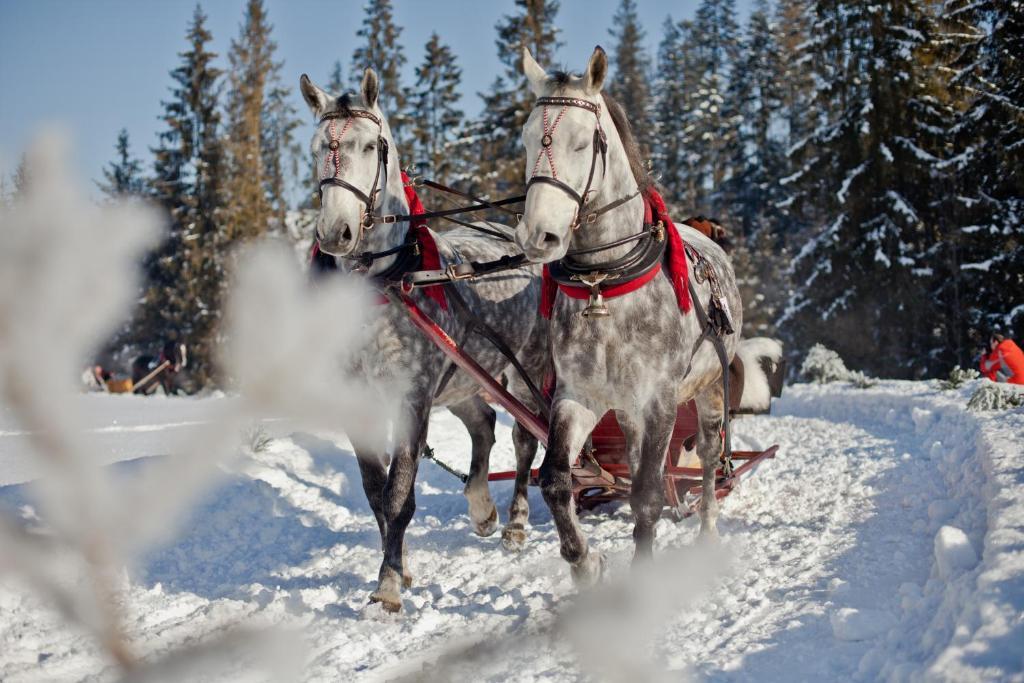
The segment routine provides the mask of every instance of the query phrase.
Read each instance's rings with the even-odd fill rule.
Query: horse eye
[[[374,143],[370,143],[364,148],[364,152],[370,152],[376,149],[376,144]]]
[[[579,146],[574,148],[574,152],[575,150],[577,152],[584,151],[588,145],[586,144],[588,143],[584,143]]]

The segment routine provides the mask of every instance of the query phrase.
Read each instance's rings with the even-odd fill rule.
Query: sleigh
[[[573,498],[579,510],[589,510],[603,503],[629,499],[631,487],[625,437],[613,413],[609,412],[597,424],[584,451],[578,455],[571,468]],[[402,306],[415,326],[457,366],[471,376],[493,400],[504,408],[546,447],[548,439],[548,425],[543,417],[533,412],[512,395],[471,357],[428,315],[405,293],[392,294],[396,304]],[[680,519],[690,516],[697,510],[702,493],[703,471],[694,453],[698,423],[695,405],[692,401],[678,407],[676,421],[664,465],[665,502],[674,517]],[[729,495],[745,474],[749,474],[765,460],[775,457],[777,445],[762,451],[726,451],[716,472],[715,497],[721,499]],[[489,481],[515,480],[515,471],[490,473]],[[465,481],[467,477],[446,466],[429,449],[425,455]],[[539,472],[534,468],[530,474],[530,485],[539,486]],[[782,367],[776,369],[776,380],[781,380]],[[772,384],[779,388],[782,382],[776,381]]]

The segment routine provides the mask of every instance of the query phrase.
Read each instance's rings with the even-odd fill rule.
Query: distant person
[[[980,367],[982,374],[992,381],[1024,385],[1024,351],[1014,342],[998,332],[994,332],[990,335],[989,346],[989,353],[983,354],[980,363]]]
[[[133,393],[142,394],[151,394],[160,386],[166,395],[173,395],[180,389],[179,375],[187,365],[187,350],[184,343],[173,341],[167,341],[164,345],[159,356],[147,355],[141,355],[134,360],[132,366],[132,379],[134,386]]]

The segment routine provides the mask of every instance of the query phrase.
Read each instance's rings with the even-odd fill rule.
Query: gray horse
[[[497,528],[497,512],[487,487],[489,453],[494,443],[495,411],[479,396],[479,386],[461,370],[452,374],[446,357],[414,327],[399,304],[382,304],[370,324],[367,344],[357,355],[357,370],[397,408],[398,416],[392,429],[390,459],[386,452],[387,434],[383,429],[374,437],[359,436],[354,443],[364,489],[378,523],[384,551],[377,589],[370,598],[391,612],[401,610],[401,587],[410,585],[411,577],[404,559],[404,535],[415,509],[414,483],[420,454],[426,441],[430,410],[435,406],[445,406],[464,423],[472,438],[472,463],[465,491],[475,532],[485,537]],[[408,248],[409,222],[371,225],[366,215],[410,214],[399,167],[398,153],[385,116],[378,107],[378,77],[370,68],[363,75],[360,95],[331,96],[302,75],[299,86],[306,102],[319,121],[310,147],[321,179],[322,204],[315,231],[320,252],[334,258],[340,270],[379,279],[390,277],[404,266],[416,268],[417,249]],[[411,297],[496,378],[507,371],[510,362],[482,337],[468,333],[468,310],[501,335],[531,376],[542,378],[549,362],[544,321],[538,319],[539,267],[527,267],[472,282],[459,282],[449,294],[447,310],[419,289]],[[440,234],[431,233],[442,265],[494,260],[517,251],[513,244],[462,227]],[[537,440],[517,424],[512,431],[519,472],[503,538],[506,547],[516,549],[524,542],[528,508],[526,493],[530,465],[537,450]],[[534,411],[539,408],[529,390],[513,371],[507,374],[509,391]],[[465,306],[454,305],[457,296]]]
[[[699,508],[702,537],[717,537],[714,485],[723,445],[721,430],[725,411],[720,361],[710,341],[700,342],[703,331],[694,307],[684,314],[670,278],[659,274],[637,290],[603,303],[596,293],[604,276],[601,264],[628,259],[640,240],[634,238],[645,222],[644,192],[652,186],[621,108],[600,92],[608,67],[604,51],[596,47],[584,75],[547,74],[524,48],[524,71],[537,103],[523,129],[528,190],[524,216],[516,233],[517,242],[531,261],[564,265],[567,252],[575,263],[578,283],[593,285],[591,302],[558,293],[551,315],[550,337],[557,382],[552,407],[548,448],[540,470],[542,493],[551,510],[561,542],[561,552],[578,584],[587,585],[601,578],[603,559],[591,551],[579,527],[571,497],[570,464],[603,414],[613,410],[626,438],[632,477],[631,505],[635,520],[635,560],[652,555],[655,527],[664,506],[662,471],[679,404],[695,398],[699,420],[696,449],[703,468],[703,492]],[[722,310],[731,314],[731,328],[738,331],[742,324],[742,306],[731,263],[721,247],[695,230],[681,226],[680,237],[717,275]],[[696,280],[695,292],[702,309],[709,312],[711,279]],[[737,332],[724,334],[725,355],[731,360],[740,344]],[[693,255],[687,265],[689,279],[694,280]]]

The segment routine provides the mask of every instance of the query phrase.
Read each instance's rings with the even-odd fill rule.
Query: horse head
[[[373,69],[365,69],[359,94],[330,95],[303,74],[300,79],[300,89],[310,109],[319,122],[311,140],[310,149],[318,176],[321,206],[316,226],[316,236],[322,252],[338,257],[352,259],[388,241],[387,230],[375,229],[374,217],[386,213],[406,213],[406,208],[399,168],[398,156],[387,120],[378,106],[379,80]]]
[[[596,46],[583,76],[558,72],[550,75],[537,63],[527,48],[523,49],[523,68],[530,88],[537,100],[523,130],[522,138],[527,154],[525,173],[527,181],[527,197],[523,218],[517,230],[517,244],[532,262],[548,262],[560,259],[566,254],[574,233],[596,217],[591,211],[599,197],[617,196],[635,191],[636,187],[618,132],[610,116],[601,90],[608,68],[607,58],[602,48]]]

